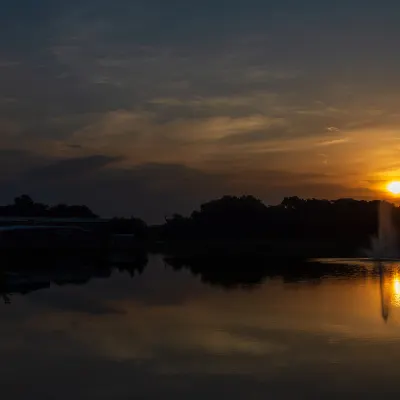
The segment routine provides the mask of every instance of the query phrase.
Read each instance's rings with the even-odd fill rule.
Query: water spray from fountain
[[[393,205],[383,200],[379,202],[378,217],[378,228],[377,235],[371,238],[371,247],[366,252],[368,257],[373,259],[376,267],[379,272],[380,282],[381,312],[383,320],[387,323],[389,316],[389,302],[385,294],[385,276],[386,270],[384,261],[387,260],[400,259],[399,243],[393,219]]]
[[[378,213],[378,231],[376,236],[371,239],[371,248],[367,252],[368,257],[378,260],[393,259],[400,259],[400,253],[398,243],[396,230],[393,221],[393,206],[389,203],[385,201],[380,201]]]

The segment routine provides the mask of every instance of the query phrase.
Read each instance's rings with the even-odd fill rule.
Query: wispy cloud
[[[397,105],[400,97],[395,84],[400,63],[394,51],[398,34],[386,38],[374,34],[375,25],[367,27],[355,20],[359,34],[354,40],[344,40],[354,29],[353,23],[328,24],[321,29],[306,22],[311,9],[324,20],[333,15],[315,10],[311,1],[304,5],[305,12],[283,13],[279,3],[243,8],[234,1],[228,10],[199,3],[195,13],[184,7],[158,1],[157,14],[147,2],[124,2],[111,10],[106,2],[89,0],[72,7],[68,2],[46,9],[39,5],[29,11],[49,17],[34,19],[27,12],[20,24],[4,24],[4,37],[31,37],[32,44],[17,40],[2,49],[0,61],[0,147],[41,155],[50,162],[78,157],[85,158],[101,154],[107,157],[119,157],[126,168],[136,165],[179,165],[208,173],[207,177],[227,172],[254,171],[280,170],[310,173],[322,167],[327,174],[323,179],[331,193],[348,192],[346,188],[377,174],[382,174],[398,159],[400,116]],[[14,156],[25,166],[30,162],[36,166],[37,160],[19,153]],[[352,66],[351,71],[337,66],[337,53]],[[170,20],[171,9],[178,19],[172,30],[164,22]],[[4,153],[11,176],[19,170]],[[368,52],[372,38],[379,55],[371,58]],[[320,46],[315,40],[316,32],[328,46]],[[10,21],[5,7],[0,18]],[[230,24],[221,25],[221,18],[229,18]],[[333,178],[333,173],[340,177],[340,182]],[[244,178],[240,187],[246,187]]]
[[[100,141],[104,138],[111,140],[118,136],[124,136],[128,135],[131,139],[148,137],[155,140],[158,138],[165,138],[187,143],[203,141],[214,141],[231,135],[263,129],[267,129],[274,124],[281,123],[281,120],[271,118],[261,115],[252,115],[236,118],[223,116],[206,118],[179,118],[167,121],[159,120],[155,114],[144,112],[140,112],[124,110],[120,110],[111,112],[99,117],[95,122],[75,133],[74,138],[84,140],[91,139]]]
[[[330,126],[332,127],[328,127],[327,130],[329,132],[340,132],[340,129],[336,127]]]
[[[329,146],[342,144],[346,143],[350,141],[350,138],[348,137],[344,137],[342,138],[335,139],[329,140],[325,140],[317,143],[316,145],[319,146]]]

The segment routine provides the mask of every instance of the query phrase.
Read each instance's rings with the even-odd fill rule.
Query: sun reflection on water
[[[400,276],[398,271],[393,272],[392,283],[392,289],[391,304],[395,307],[400,307]]]
[[[387,321],[391,313],[391,309],[400,308],[400,265],[392,266],[388,266],[380,265],[380,279],[381,301],[381,306],[382,316],[385,321]]]

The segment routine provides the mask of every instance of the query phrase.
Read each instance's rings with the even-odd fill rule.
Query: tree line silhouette
[[[324,200],[287,197],[278,205],[269,206],[253,196],[226,196],[203,204],[188,216],[176,214],[166,218],[163,224],[150,226],[138,218],[114,218],[105,223],[106,232],[133,236],[140,243],[177,243],[177,247],[168,247],[164,257],[165,265],[176,270],[186,269],[206,283],[226,288],[255,287],[268,278],[281,277],[284,281],[319,280],[324,277],[343,273],[343,269],[331,264],[323,265],[304,262],[305,258],[318,256],[315,251],[316,246],[301,253],[293,246],[298,242],[303,249],[307,240],[312,246],[322,240],[338,243],[341,252],[345,243],[353,248],[369,243],[370,237],[377,233],[379,201],[367,201],[350,199]],[[57,253],[47,252],[38,254],[12,253],[2,255],[3,272],[8,269],[26,276],[26,281],[13,282],[0,276],[0,292],[6,301],[10,293],[24,293],[49,286],[50,280],[58,284],[85,284],[93,277],[110,276],[112,269],[126,270],[133,276],[143,271],[147,263],[147,248],[141,246],[131,247],[130,262],[118,265],[108,258],[111,253],[100,251],[94,254],[88,253],[88,261],[82,254],[78,256],[84,263],[64,261],[64,254],[60,255],[62,263],[55,268]],[[13,204],[0,207],[0,216],[20,217],[99,218],[87,206],[47,205],[35,202],[26,194],[15,199]],[[28,278],[38,272],[32,265],[33,259],[35,265],[40,265],[46,270],[55,271],[55,275],[44,282],[37,282]],[[81,266],[72,272],[76,275],[66,279],[58,277],[61,271],[71,272],[71,265],[91,265],[83,274]],[[400,208],[392,205],[393,223],[400,228]],[[181,251],[190,247],[190,242],[198,243],[201,251]],[[227,247],[214,249],[209,243],[227,242]],[[360,268],[355,275],[360,276],[366,272]],[[227,248],[239,249],[233,254]],[[279,242],[291,244],[279,247]]]
[[[298,197],[286,197],[279,205],[267,206],[260,200],[252,196],[225,196],[219,199],[202,204],[200,210],[194,211],[188,218],[177,214],[167,219],[159,230],[161,236],[165,239],[289,239],[337,240],[357,242],[361,244],[369,241],[371,236],[377,232],[379,201],[368,201],[349,199],[328,200],[310,199],[302,199]],[[392,204],[393,218],[396,225],[400,226],[400,209]]]
[[[22,195],[15,198],[13,204],[4,206],[0,206],[0,217],[37,217],[60,218],[97,218],[98,216],[91,211],[86,205],[72,205],[60,204],[52,206],[36,202],[28,195]]]
[[[167,217],[162,224],[149,226],[141,218],[112,218],[107,225],[107,232],[122,234],[134,234],[136,238],[145,241],[234,240],[277,239],[298,240],[302,239],[317,240],[335,240],[359,245],[364,244],[377,232],[379,201],[369,201],[349,199],[328,200],[322,199],[304,199],[297,197],[285,197],[279,205],[270,206],[253,196],[225,196],[219,199],[206,202],[188,216],[177,214]],[[23,195],[14,199],[14,204],[0,207],[0,216],[18,217],[98,218],[96,214],[85,205],[69,205],[62,204],[51,206],[33,201],[29,196]],[[396,226],[400,227],[400,208],[392,205],[393,219]]]

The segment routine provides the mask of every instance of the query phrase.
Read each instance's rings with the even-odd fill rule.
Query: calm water
[[[400,285],[395,264],[388,265],[383,281],[372,265],[358,262],[352,269],[338,263],[334,272],[318,278],[299,277],[292,279],[275,276],[251,287],[227,289],[221,286],[202,283],[200,275],[194,276],[187,270],[175,271],[164,263],[161,257],[153,256],[143,272],[132,277],[126,272],[113,271],[110,277],[95,277],[81,285],[51,283],[49,287],[23,295],[17,293],[10,296],[10,304],[0,305],[0,349],[1,361],[0,386],[2,394],[7,400],[32,398],[49,399],[219,399],[223,396],[230,399],[301,398],[352,398],[360,396],[371,398],[400,394]],[[83,283],[86,279],[72,274],[64,279]]]

